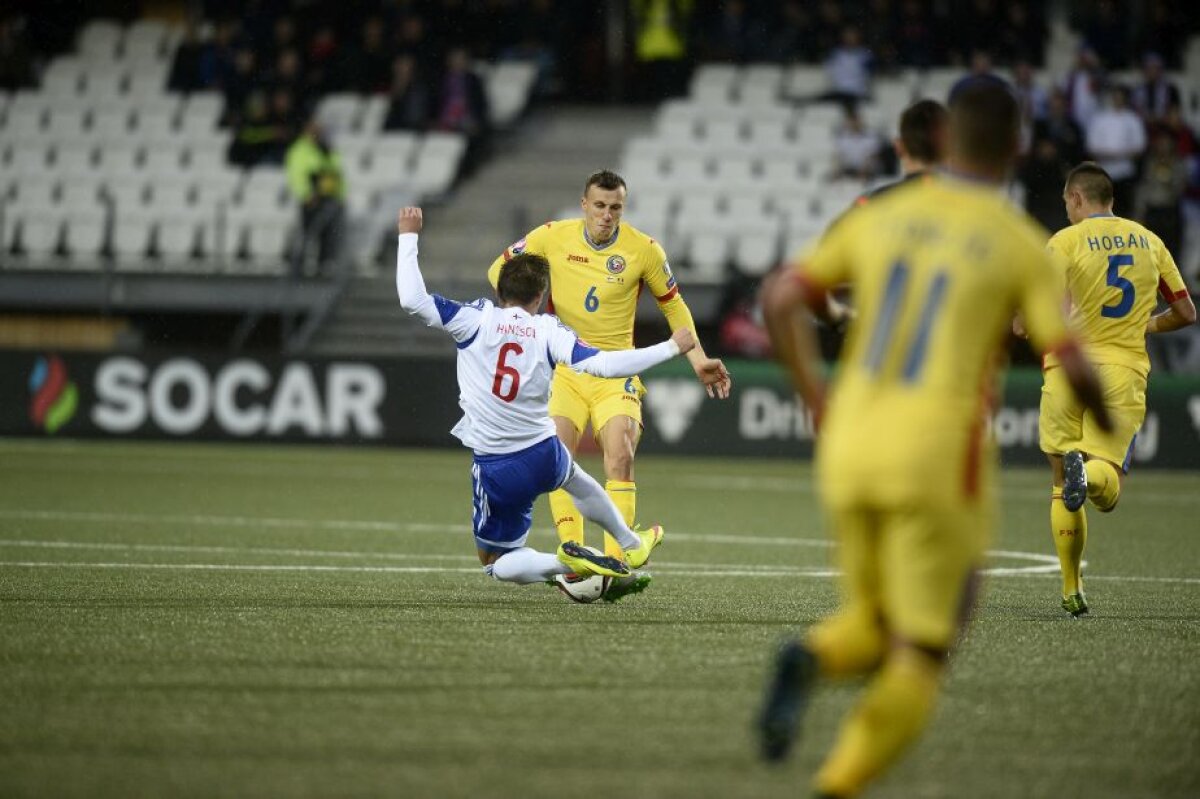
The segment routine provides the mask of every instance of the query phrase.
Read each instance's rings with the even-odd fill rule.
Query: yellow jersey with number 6
[[[1043,349],[1065,343],[1068,336],[1062,311],[1061,268],[1045,250],[1045,232],[995,190],[947,175],[898,188],[848,213],[798,265],[801,278],[817,290],[850,283],[858,316],[851,325],[828,402],[826,419],[818,440],[818,473],[824,497],[835,504],[863,502],[879,506],[952,506],[986,495],[988,458],[983,451],[994,372],[1015,311],[1022,311],[1033,346]]]
[[[613,239],[600,248],[590,242],[581,219],[547,222],[510,246],[489,268],[488,279],[495,288],[503,264],[517,254],[527,252],[543,255],[551,265],[551,293],[547,311],[556,315],[590,345],[603,350],[619,350],[632,348],[636,307],[643,283],[657,300],[673,329],[685,325],[695,330],[690,314],[680,299],[677,285],[662,247],[652,238],[624,222],[620,224]]]
[[[1145,345],[1146,327],[1160,293],[1168,303],[1187,295],[1185,283],[1170,253],[1156,235],[1136,222],[1112,215],[1099,215],[1086,218],[1054,235],[1047,245],[1049,250],[1064,257],[1067,263],[1066,282],[1072,305],[1070,320],[1088,357],[1095,363],[1126,366],[1147,377],[1150,367]],[[1047,368],[1058,364],[1052,355],[1044,361]]]

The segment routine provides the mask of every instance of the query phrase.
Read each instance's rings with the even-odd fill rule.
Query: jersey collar
[[[583,237],[588,245],[595,251],[600,251],[611,246],[616,242],[621,230],[621,226],[619,224],[614,231],[612,236],[608,241],[598,244],[591,239],[586,227],[586,221],[583,222],[582,229]]]
[[[1115,214],[1111,213],[1098,213],[1087,216],[1091,219],[1098,218],[1115,218]]]

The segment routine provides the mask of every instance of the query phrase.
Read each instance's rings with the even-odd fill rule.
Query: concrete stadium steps
[[[456,299],[472,299],[491,294],[486,282],[486,268],[501,251],[531,228],[557,215],[559,210],[577,201],[586,175],[602,167],[615,168],[626,138],[648,131],[653,124],[652,110],[581,107],[538,112],[497,143],[490,159],[460,185],[444,205],[428,207],[421,245],[421,264],[429,289]],[[318,354],[349,353],[382,354],[435,351],[449,354],[444,335],[410,319],[399,306],[394,287],[392,254],[388,253],[379,276],[355,276],[328,321],[317,334],[310,350]]]

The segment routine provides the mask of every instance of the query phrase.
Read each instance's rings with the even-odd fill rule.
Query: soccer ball
[[[574,574],[555,576],[555,582],[557,589],[571,600],[578,603],[591,603],[600,599],[607,590],[610,584],[611,578],[607,576],[595,575],[580,577]]]

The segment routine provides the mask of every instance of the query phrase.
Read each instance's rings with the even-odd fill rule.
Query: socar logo
[[[56,355],[38,357],[30,376],[29,387],[31,396],[30,407],[30,417],[34,424],[52,435],[72,419],[77,410],[79,395],[76,385],[70,381],[66,368],[61,358]]]

